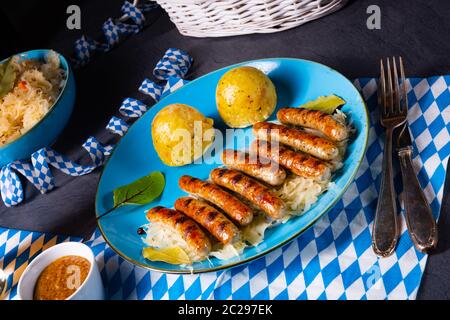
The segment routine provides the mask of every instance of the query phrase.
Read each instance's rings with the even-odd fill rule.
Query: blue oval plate
[[[96,212],[97,216],[109,209],[113,206],[112,190],[157,170],[165,175],[166,185],[162,195],[156,201],[144,206],[127,205],[118,209],[98,221],[99,228],[108,244],[123,258],[142,267],[169,273],[196,273],[213,271],[239,265],[268,253],[298,236],[329,210],[341,197],[356,173],[366,150],[368,134],[368,113],[363,99],[351,82],[342,75],[326,66],[310,61],[295,59],[276,58],[259,60],[241,63],[218,70],[197,79],[182,87],[156,104],[135,123],[130,128],[125,136],[121,139],[103,170],[96,196]],[[184,103],[196,108],[206,116],[214,119],[214,126],[223,132],[226,128],[217,111],[215,100],[216,86],[220,77],[231,68],[243,65],[254,66],[268,75],[275,84],[278,97],[277,108],[288,106],[297,106],[324,95],[335,94],[343,98],[346,102],[342,109],[350,119],[356,129],[356,134],[348,146],[343,168],[336,173],[333,180],[337,187],[325,192],[310,209],[301,216],[293,218],[286,223],[267,230],[264,241],[255,247],[247,247],[241,256],[227,260],[212,259],[208,261],[194,263],[191,269],[185,266],[173,265],[162,262],[155,262],[144,259],[141,253],[144,245],[137,232],[138,228],[147,222],[144,212],[150,208],[159,205],[171,207],[177,198],[186,195],[178,186],[178,179],[185,174],[207,180],[210,171],[220,164],[195,164],[179,167],[170,167],[163,164],[158,157],[152,144],[151,124],[156,113],[166,106],[173,103]],[[270,120],[276,119],[274,113]]]

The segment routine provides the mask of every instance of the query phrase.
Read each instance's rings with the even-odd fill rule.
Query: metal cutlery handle
[[[385,257],[391,255],[395,249],[399,234],[397,219],[397,214],[395,198],[395,192],[393,183],[392,152],[392,138],[393,128],[387,128],[386,133],[382,169],[382,177],[380,187],[380,191],[377,206],[372,235],[372,245],[376,254]]]
[[[418,251],[425,252],[436,247],[438,239],[437,225],[432,215],[431,209],[420,186],[414,171],[411,159],[412,151],[409,147],[398,151],[400,162],[402,177],[405,212],[407,227],[411,238]]]
[[[7,286],[7,278],[3,270],[1,268],[0,270],[0,300],[2,300],[6,292]]]

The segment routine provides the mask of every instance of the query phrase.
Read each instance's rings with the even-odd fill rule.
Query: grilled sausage
[[[199,261],[200,260],[204,259],[209,253],[211,249],[211,242],[200,227],[190,218],[178,211],[166,208],[161,206],[157,206],[148,211],[146,215],[147,219],[152,223],[161,223],[176,230],[192,249]]]
[[[188,193],[202,198],[212,203],[221,209],[232,219],[240,225],[244,226],[249,224],[253,219],[254,214],[252,209],[237,198],[213,183],[211,183],[186,175],[179,178],[179,185],[181,189]]]
[[[283,123],[301,126],[318,130],[329,138],[334,141],[342,141],[348,138],[348,131],[346,127],[335,119],[330,115],[321,111],[304,109],[305,108],[283,108],[278,111],[277,116],[278,120]]]
[[[253,133],[258,139],[267,140],[275,140],[281,143],[292,147],[303,152],[310,154],[322,160],[331,160],[336,158],[339,154],[339,149],[334,143],[329,140],[314,135],[301,130],[286,127],[282,125],[266,122],[258,122],[253,127]]]
[[[261,140],[257,140],[252,143],[251,148],[252,152],[257,152],[259,156],[267,158],[278,163],[282,166],[290,170],[297,175],[308,178],[315,178],[328,179],[331,174],[330,168],[323,162],[311,156],[298,152],[293,151],[280,145],[278,146],[274,146],[267,142]]]
[[[203,201],[189,197],[183,197],[178,199],[177,199],[174,205],[175,209],[187,215],[205,228],[219,241],[224,244],[235,242],[240,239],[240,231],[229,219],[216,209]]]
[[[270,191],[271,190],[264,186],[262,184],[238,171],[231,169],[217,168],[211,171],[211,178],[214,182],[239,194],[251,202],[265,212],[269,216],[274,219],[281,219],[286,213],[286,206],[284,202]]]
[[[243,152],[238,151],[234,150],[225,150],[222,154],[222,162],[227,166],[234,169],[244,172],[253,177],[261,180],[271,185],[276,186],[281,185],[285,181],[286,177],[286,173],[284,169],[280,167],[277,163],[272,162],[262,163],[256,156],[254,159],[249,155]]]

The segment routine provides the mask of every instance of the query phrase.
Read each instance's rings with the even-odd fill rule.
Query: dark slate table
[[[177,47],[189,52],[195,59],[189,78],[194,78],[227,65],[247,60],[270,57],[293,57],[314,60],[330,66],[350,78],[378,75],[378,62],[381,57],[399,55],[404,57],[408,76],[430,76],[450,73],[450,43],[447,38],[450,33],[450,1],[426,0],[415,1],[405,0],[360,0],[350,2],[346,8],[332,15],[288,31],[272,34],[259,34],[235,37],[199,39],[181,36],[162,10],[156,10],[148,15],[146,28],[140,33],[129,38],[109,53],[96,55],[87,66],[75,72],[77,87],[77,100],[75,110],[69,124],[54,147],[74,160],[83,163],[89,163],[88,156],[80,146],[88,136],[93,135],[105,143],[114,142],[115,138],[103,129],[112,114],[116,114],[123,97],[134,97],[150,103],[149,99],[138,93],[137,89],[144,77],[151,77],[152,69],[168,47]],[[0,59],[12,53],[37,48],[52,48],[68,56],[72,54],[73,43],[83,33],[96,37],[101,36],[101,25],[109,17],[118,17],[122,0],[98,1],[79,1],[82,11],[82,30],[66,30],[65,23],[67,6],[75,1],[59,1],[17,0],[2,3],[0,10],[0,32],[5,33],[7,46],[0,46]],[[0,225],[6,227],[83,236],[88,236],[95,227],[94,214],[94,198],[100,171],[76,179],[54,171],[58,188],[42,196],[31,185],[25,184],[25,203],[11,209],[0,204]],[[439,223],[440,241],[438,249],[430,256],[418,298],[423,299],[450,299],[450,257],[449,242],[450,224],[447,220],[450,212],[450,195],[447,195]],[[366,26],[366,8],[374,3],[381,7],[381,30],[368,30]]]

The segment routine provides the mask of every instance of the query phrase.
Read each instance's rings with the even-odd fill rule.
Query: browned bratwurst
[[[214,182],[239,194],[251,202],[265,212],[269,216],[274,219],[281,219],[286,213],[286,204],[269,189],[260,183],[238,171],[231,169],[217,168],[211,171],[211,178]]]
[[[329,114],[316,110],[310,110],[302,108],[283,108],[278,111],[277,116],[278,119],[281,123],[301,126],[318,130],[329,138],[334,141],[342,141],[348,138],[348,131],[346,127],[335,119]]]
[[[161,223],[177,231],[180,235],[193,250],[198,260],[203,260],[209,253],[211,249],[211,244],[209,239],[198,225],[190,218],[178,211],[166,208],[161,206],[157,206],[147,211],[146,216],[151,223]]]
[[[239,151],[228,149],[230,150],[225,150],[222,154],[222,162],[228,167],[241,171],[248,174],[253,177],[265,182],[268,184],[275,186],[281,185],[286,179],[286,173],[284,169],[280,167],[277,163],[267,161],[267,163],[263,163],[256,157],[253,159],[249,154]]]
[[[232,243],[240,239],[240,231],[228,218],[216,209],[203,201],[189,197],[184,197],[177,199],[174,205],[175,209],[187,215],[201,225],[213,235],[219,241],[224,244]]]
[[[310,154],[322,160],[331,160],[335,158],[339,155],[339,148],[331,141],[321,137],[319,137],[301,130],[290,128],[282,125],[266,122],[258,122],[253,127],[253,133],[258,139],[279,141],[281,143],[292,147],[303,152]]]
[[[249,224],[253,219],[254,214],[252,209],[237,198],[213,183],[210,183],[184,174],[179,180],[179,185],[181,189],[188,193],[202,198],[212,203],[221,209],[232,219],[240,225],[244,226]]]
[[[278,146],[274,146],[265,141],[260,140],[256,140],[252,143],[251,148],[252,152],[257,152],[259,156],[267,158],[278,163],[282,166],[290,170],[297,175],[308,178],[316,178],[327,179],[331,176],[331,171],[329,167],[321,161],[313,157],[306,154],[294,151],[280,145]]]

